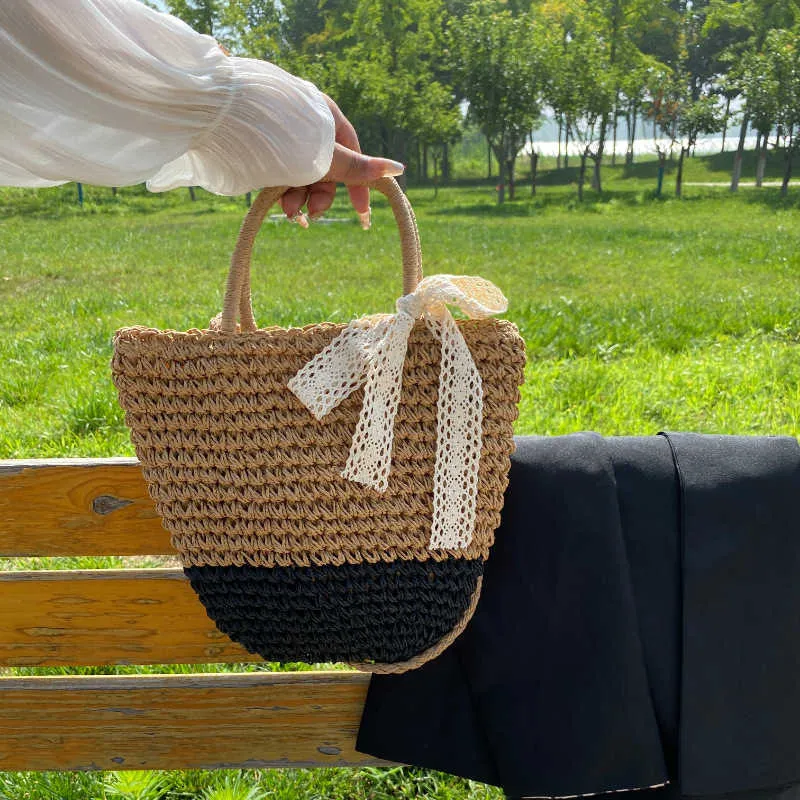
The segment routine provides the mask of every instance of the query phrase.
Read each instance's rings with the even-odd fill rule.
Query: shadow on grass
[[[658,174],[658,160],[650,160],[622,166],[622,175],[623,179],[629,179],[633,178],[646,180],[650,180],[655,184]],[[671,160],[668,158],[665,163],[665,169],[664,173],[667,177],[677,169],[677,160]]]
[[[216,212],[237,209],[244,214],[248,208],[243,197],[223,197],[212,194],[196,188],[196,202],[187,202],[187,196],[181,189],[163,193],[151,193],[142,185],[120,188],[115,195],[110,188],[90,186],[84,187],[84,204],[79,204],[74,183],[57,187],[38,189],[0,188],[0,221],[18,218],[51,220],[99,215],[150,215],[167,209],[178,208],[187,215],[200,216]]]
[[[783,152],[770,149],[767,154],[764,177],[765,180],[781,180],[783,175]],[[733,150],[706,156],[705,160],[711,171],[731,173],[735,154]],[[747,176],[755,176],[757,164],[757,157],[755,151],[748,150],[743,153],[742,168],[743,180]]]
[[[775,210],[800,210],[800,191],[790,183],[787,195],[782,195],[779,188],[771,187],[765,187],[758,189],[750,189],[746,191],[740,191],[741,197],[749,204],[755,204]]]
[[[415,207],[425,205],[427,213],[433,216],[457,216],[528,217],[549,209],[561,209],[585,213],[600,213],[608,206],[638,207],[650,203],[658,203],[670,199],[668,196],[656,197],[654,190],[635,189],[607,191],[599,193],[586,189],[583,201],[578,200],[576,191],[545,194],[520,198],[500,204],[496,202],[466,202],[453,204],[437,208],[434,202],[415,202]],[[687,198],[688,203],[700,198]]]
[[[568,167],[541,170],[537,177],[537,195],[531,198],[529,176],[521,169],[516,184],[517,199],[500,205],[496,201],[497,178],[460,178],[440,187],[436,198],[431,183],[408,183],[414,206],[436,215],[461,215],[505,217],[526,217],[551,208],[558,208],[591,213],[612,202],[617,205],[633,206],[673,199],[676,161],[667,161],[665,184],[661,199],[654,195],[659,163],[652,159],[639,161],[631,165],[603,166],[604,186],[612,187],[599,194],[590,188],[591,164],[587,168],[587,181],[583,203],[577,200],[578,159],[573,156]],[[190,202],[187,191],[180,189],[165,193],[149,193],[143,185],[122,188],[114,195],[110,188],[85,186],[85,203],[80,207],[74,183],[47,189],[0,189],[0,223],[17,218],[40,220],[81,218],[88,215],[147,216],[166,210],[177,211],[178,220],[172,219],[169,224],[190,224],[192,220],[220,212],[229,212],[244,215],[247,209],[244,197],[220,197],[196,188],[197,202]],[[774,209],[796,208],[799,202],[790,186],[789,198],[781,198],[779,189],[746,190],[748,203],[759,203]],[[696,157],[709,174],[729,172],[733,158],[732,152]],[[693,187],[683,202],[725,196],[721,187]],[[782,153],[770,152],[766,179],[781,177]],[[747,151],[742,175],[749,175],[755,172],[755,153]],[[349,209],[345,193],[340,188],[334,209]],[[385,198],[373,192],[373,204],[377,207],[386,206]],[[687,182],[697,181],[701,176],[694,173]]]

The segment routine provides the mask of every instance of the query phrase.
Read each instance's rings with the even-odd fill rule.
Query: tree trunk
[[[195,188],[192,186],[188,187],[188,188],[190,196],[192,202],[195,202],[196,200]]]
[[[81,182],[77,182],[77,189],[79,205],[83,207],[84,199],[84,194],[83,185]]]
[[[422,180],[427,183],[428,180],[428,146],[426,142],[422,147]],[[433,163],[435,164],[435,158]]]
[[[515,200],[515,158],[510,158],[507,162],[507,170],[509,190],[509,200]]]
[[[387,152],[392,154],[392,158],[404,164],[408,164],[407,156],[408,146],[407,138],[404,132],[394,128],[389,128],[387,131],[387,137],[388,145]],[[396,180],[403,191],[406,191],[408,183],[408,172],[404,171],[401,175],[397,176]]]
[[[749,116],[746,111],[742,121],[737,149],[734,160],[730,188],[731,193],[738,191],[738,186],[741,174],[743,154],[744,150],[747,131],[749,120]]]
[[[631,166],[634,162],[634,151],[637,121],[638,112],[637,105],[634,101],[631,106],[632,112],[629,116],[628,127],[628,142],[625,161],[626,166]]]
[[[685,156],[690,152],[690,148],[681,147],[678,165],[676,181],[676,188],[675,192],[677,198],[682,198],[682,193],[683,164]]]
[[[613,118],[613,133],[612,148],[611,165],[615,166],[616,164],[617,134],[618,134],[618,116],[616,102],[615,104]]]
[[[379,133],[381,141],[381,151],[380,155],[386,157],[391,152],[390,147],[389,133],[385,124],[382,120],[379,125]]]
[[[533,149],[533,143],[531,140],[531,152],[530,156],[531,174],[531,195],[536,196],[536,181],[539,155]]]
[[[762,135],[760,135],[760,145],[758,148],[758,153],[756,171],[756,186],[761,188],[763,183],[763,178],[765,170],[767,154],[767,145],[769,132],[766,132]]]
[[[580,161],[580,165],[578,185],[578,198],[581,203],[583,200],[583,189],[585,178],[586,160],[587,156],[585,151],[581,154]]]
[[[563,122],[561,117],[559,115],[558,136],[557,164],[557,169],[561,170],[561,158],[562,156],[561,149]]]
[[[404,164],[408,164],[408,138],[404,131],[395,129],[391,137],[393,144],[391,151],[393,153],[392,158]],[[404,171],[401,175],[395,178],[405,193],[408,181],[408,173]]]
[[[599,154],[594,158],[593,169],[593,187],[598,193],[602,193],[601,174],[601,158]]]
[[[786,148],[784,155],[784,173],[781,188],[781,195],[786,196],[788,192],[788,188],[792,172],[792,165],[795,147],[793,143],[790,143]]]
[[[443,183],[445,184],[449,183],[450,179],[451,165],[449,151],[449,142],[444,142],[442,146],[441,167],[441,178]]]
[[[252,192],[247,192],[245,198],[246,205],[249,209],[252,205]]]
[[[608,123],[607,116],[604,114],[601,119],[601,127],[597,151],[593,159],[592,187],[597,193],[601,191],[600,169],[604,152],[605,142]]]
[[[721,148],[720,153],[724,153],[725,149],[726,140],[729,116],[731,100],[730,96],[726,96],[726,106],[724,116],[724,122],[722,136],[722,144]]]
[[[662,193],[664,173],[665,173],[666,157],[666,151],[662,150],[658,150],[658,164],[657,183],[656,196],[661,197]]]
[[[505,200],[505,164],[504,159],[498,157],[498,187],[497,192],[498,204],[503,204]]]
[[[632,157],[632,140],[631,136],[632,122],[630,110],[630,105],[625,115],[626,123],[626,142],[625,165],[629,167]]]
[[[112,194],[113,196],[117,196],[118,188],[119,187],[111,187],[112,189]]]
[[[487,137],[487,180],[492,178],[492,147],[490,142]]]
[[[569,143],[570,127],[567,122],[565,125],[564,142],[565,140],[564,161],[564,167],[568,169],[568,149]]]

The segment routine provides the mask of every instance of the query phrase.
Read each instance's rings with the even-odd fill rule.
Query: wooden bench
[[[179,568],[132,568],[128,569],[0,571],[0,755],[0,771],[254,768],[385,765],[353,749],[370,676],[352,671],[100,675],[8,676],[9,667],[239,663],[260,661],[215,628]],[[175,555],[156,514],[135,458],[0,461],[0,557],[59,556],[134,556]]]

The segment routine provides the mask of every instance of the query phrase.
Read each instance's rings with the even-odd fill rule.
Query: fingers
[[[280,202],[283,210],[287,217],[292,218],[297,217],[306,202],[309,190],[309,187],[295,187],[287,190],[282,196]]]
[[[358,137],[354,127],[347,118],[341,111],[337,104],[329,97],[325,94],[325,98],[331,110],[335,124],[335,141],[356,152],[361,153],[361,149]]]
[[[332,204],[335,197],[336,188],[336,184],[332,182],[319,182],[309,187],[307,207],[310,217],[314,219],[320,216],[329,209]]]
[[[362,153],[356,130],[334,101],[326,95],[326,99],[334,117],[335,125],[335,141],[352,151]],[[362,227],[366,229],[370,227],[371,222],[370,215],[370,200],[368,187],[351,185],[347,187],[351,204],[359,215]]]
[[[369,189],[367,184],[381,177],[401,175],[405,167],[398,162],[383,158],[369,157],[336,143],[331,167],[327,175],[319,182],[310,186],[291,188],[285,192],[280,201],[284,212],[292,220],[300,215],[302,207],[307,205],[309,214],[313,217],[317,217],[329,208],[334,200],[336,182],[347,183],[352,205],[359,215],[363,227],[369,227]],[[298,219],[303,224],[304,218]]]
[[[403,164],[389,159],[366,156],[336,142],[330,170],[322,180],[340,182],[350,185],[365,185],[382,177],[402,175],[405,168]]]
[[[352,186],[348,186],[348,191],[351,203],[354,209],[359,215],[361,221],[362,227],[368,228],[370,225],[370,199],[369,188],[366,186]]]
[[[353,126],[332,99],[326,95],[325,99],[333,115],[335,126],[335,141],[333,157],[329,171],[320,181],[310,186],[289,189],[282,197],[281,204],[287,216],[307,225],[306,217],[300,212],[306,204],[310,216],[315,219],[330,207],[334,199],[337,181],[347,184],[352,206],[359,215],[362,227],[370,227],[369,183],[383,177],[401,175],[405,169],[403,164],[389,159],[366,156],[362,154],[357,134]]]

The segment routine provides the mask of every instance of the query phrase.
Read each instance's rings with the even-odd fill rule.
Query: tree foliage
[[[634,160],[633,142],[642,112],[646,110],[659,135],[686,157],[699,137],[721,129],[738,113],[742,122],[741,145],[749,123],[765,142],[769,136],[791,155],[798,143],[796,57],[800,44],[800,3],[796,0],[163,0],[169,9],[202,33],[211,34],[235,54],[270,60],[315,83],[334,98],[359,132],[362,148],[407,162],[410,174],[425,180],[430,161],[446,175],[448,147],[470,121],[480,126],[501,168],[501,201],[507,184],[513,197],[515,161],[545,114],[552,115],[581,155],[580,195],[587,163],[593,164],[593,186],[601,189],[601,168],[610,135],[616,136],[618,119],[625,120],[628,133],[627,162]]]
[[[506,176],[509,181],[511,197],[514,191],[514,163],[527,137],[542,113],[543,65],[539,57],[537,29],[531,14],[514,15],[493,0],[477,0],[462,18],[453,21],[448,29],[454,79],[462,88],[469,105],[468,117],[478,124],[489,142],[500,166],[500,199],[502,203]]]

